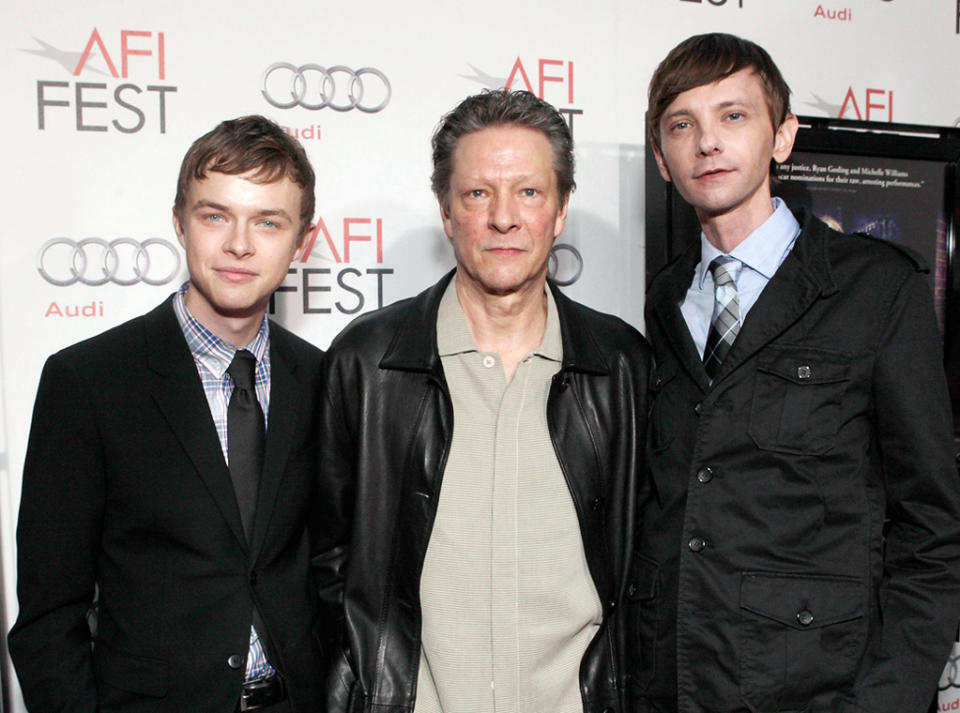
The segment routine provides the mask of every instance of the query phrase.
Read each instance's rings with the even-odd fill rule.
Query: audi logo
[[[390,83],[384,73],[372,67],[365,67],[357,70],[341,65],[325,68],[317,64],[305,64],[298,67],[288,62],[277,62],[269,66],[263,74],[261,93],[268,103],[280,109],[289,109],[297,106],[310,110],[318,110],[328,107],[335,111],[343,112],[355,109],[367,113],[376,113],[385,108],[390,100],[392,92]]]
[[[66,286],[78,283],[90,286],[97,286],[112,282],[117,285],[128,286],[141,282],[150,285],[160,285],[168,283],[176,277],[180,268],[181,260],[179,251],[171,242],[158,238],[152,238],[139,242],[131,238],[124,237],[108,241],[94,236],[77,241],[62,237],[56,237],[44,243],[39,252],[37,270],[48,283],[60,286]]]
[[[952,653],[942,673],[938,686],[938,691],[945,691],[954,688],[960,688],[960,668],[958,668],[958,659],[960,659],[960,655]]]
[[[569,286],[576,282],[581,276],[583,269],[583,258],[578,249],[569,244],[557,243],[552,247],[548,260],[548,275],[558,286]]]

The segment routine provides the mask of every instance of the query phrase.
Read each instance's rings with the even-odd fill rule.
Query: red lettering
[[[510,90],[511,88],[517,73],[519,71],[523,79],[526,89],[532,93],[534,91],[527,74],[522,64],[521,60],[518,56],[507,80],[505,87],[505,89]]]
[[[314,247],[317,238],[320,232],[323,233],[326,243],[330,250],[334,258],[335,262],[340,263],[342,261],[333,242],[329,232],[322,217],[318,217],[316,226],[308,235],[307,243],[299,262],[306,263]]]
[[[563,82],[563,76],[551,76],[545,75],[544,70],[547,65],[554,66],[562,66],[563,62],[559,60],[539,59],[539,98],[544,99],[545,95],[544,90],[546,82]]]
[[[151,37],[153,33],[145,31],[121,30],[121,69],[123,78],[128,78],[128,60],[131,55],[142,56],[152,56],[152,51],[141,49],[133,49],[129,47],[128,38],[133,37]],[[164,72],[163,63],[161,57],[160,64],[159,78],[164,80]]]
[[[73,73],[75,77],[79,75],[89,57],[94,44],[98,47],[111,73],[114,78],[118,77],[117,71],[103,42],[96,27],[94,28],[80,59]]]
[[[351,226],[355,224],[369,224],[373,222],[370,218],[344,218],[343,225],[343,241],[344,247],[343,254],[345,262],[350,262],[350,242],[370,242],[373,236],[369,235],[360,235],[351,233]],[[376,222],[376,240],[377,262],[382,263],[382,219],[378,218]]]
[[[848,102],[852,103],[854,109],[856,113],[856,118],[862,121],[862,117],[851,85],[845,97],[839,113],[838,118],[844,118],[848,106]]]

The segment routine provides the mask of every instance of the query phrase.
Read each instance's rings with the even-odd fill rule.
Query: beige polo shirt
[[[548,432],[546,407],[551,378],[560,368],[563,348],[554,298],[547,289],[547,325],[541,346],[522,360],[508,385],[499,354],[478,351],[461,309],[452,280],[440,304],[437,323],[438,347],[453,404],[454,431],[420,583],[422,642],[415,713],[583,713],[579,683],[579,664],[602,619],[602,607],[589,573],[575,509]]]

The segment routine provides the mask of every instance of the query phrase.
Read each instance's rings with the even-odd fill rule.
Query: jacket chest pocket
[[[759,358],[750,415],[749,434],[760,449],[797,454],[823,454],[833,447],[840,421],[842,399],[850,377],[850,358],[842,353],[823,350],[782,348],[765,352]]]

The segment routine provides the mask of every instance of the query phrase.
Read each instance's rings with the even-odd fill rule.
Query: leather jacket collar
[[[398,326],[386,351],[379,364],[380,368],[430,373],[442,379],[442,369],[437,347],[436,322],[440,301],[456,270],[452,270],[437,283],[412,299],[407,307],[403,321]],[[576,311],[571,309],[571,302],[551,280],[546,281],[553,294],[557,308],[561,331],[563,350],[562,371],[578,371],[596,374],[608,374],[610,368],[590,325]]]

